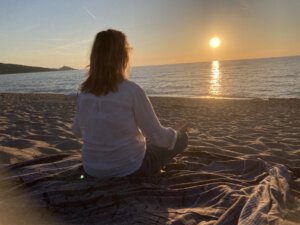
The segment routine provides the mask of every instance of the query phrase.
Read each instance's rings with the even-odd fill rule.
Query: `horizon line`
[[[300,57],[300,54],[296,55],[287,55],[277,56],[273,56],[267,57],[269,56],[264,57],[250,58],[245,58],[223,59],[219,60],[217,59],[202,61],[183,62],[176,63],[172,63],[156,64],[140,65],[136,66],[132,66],[132,68],[137,67],[143,67],[160,66],[170,65],[185,64],[191,64],[202,63],[206,63],[214,61],[235,61],[252,60],[266,59],[279,58],[296,57]]]
[[[144,67],[161,66],[186,64],[187,64],[206,63],[214,61],[234,61],[253,60],[266,59],[279,58],[296,57],[300,57],[300,54],[296,55],[289,55],[275,56],[271,56],[252,58],[241,58],[227,59],[223,59],[219,60],[217,59],[201,61],[184,62],[172,63],[154,64],[146,64],[142,65],[130,66],[131,68],[140,67]],[[53,69],[58,69],[65,66],[70,67],[77,70],[83,70],[87,68],[88,66],[88,65],[82,68],[75,67],[64,64],[64,65],[57,67],[48,67],[36,65],[30,65],[18,64],[10,62],[0,62],[0,63],[7,64],[12,64],[24,66],[37,67]]]

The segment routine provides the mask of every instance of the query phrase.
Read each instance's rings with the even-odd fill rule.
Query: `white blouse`
[[[72,128],[74,134],[83,139],[82,158],[83,165],[85,172],[92,176],[104,179],[115,177],[122,177],[131,174],[139,169],[144,159],[146,148],[145,136],[154,145],[168,149],[173,149],[176,141],[177,135],[175,130],[161,125],[154,111],[152,106],[143,89],[132,81],[125,80],[118,84],[118,92],[111,92],[104,96],[96,96],[92,94],[82,93],[78,96],[77,109]]]

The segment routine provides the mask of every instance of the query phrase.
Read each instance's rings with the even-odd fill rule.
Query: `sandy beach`
[[[237,208],[247,208],[248,201],[264,182],[268,182],[268,195],[275,197],[268,204],[268,209],[262,219],[273,217],[278,224],[299,224],[300,220],[300,99],[241,100],[219,99],[194,99],[182,98],[150,97],[151,101],[162,124],[166,126],[173,126],[180,121],[187,121],[189,125],[189,142],[188,149],[171,163],[166,168],[162,173],[162,178],[150,179],[131,186],[132,180],[123,179],[107,184],[97,183],[98,190],[110,190],[119,193],[119,206],[109,205],[101,208],[106,214],[101,217],[104,224],[124,224],[124,217],[128,224],[140,223],[149,224],[195,224],[202,220],[204,224],[236,224],[244,224],[248,221],[255,221],[245,217],[247,213],[243,211],[236,212]],[[5,168],[9,165],[35,159],[39,157],[61,154],[67,154],[71,166],[73,162],[73,156],[80,155],[81,142],[72,134],[71,127],[77,97],[51,94],[0,94],[0,167]],[[207,194],[218,200],[214,202],[193,202],[199,194],[212,190],[222,190],[228,195],[222,195],[215,193]],[[30,181],[29,191],[32,195],[51,196],[51,192],[40,188],[44,185],[39,181],[34,183]],[[17,166],[9,175],[1,176],[7,180],[12,177],[14,171],[19,175],[24,171],[36,169],[34,160],[32,164]],[[68,215],[62,220],[72,224],[98,224],[88,218],[87,213],[84,221]],[[163,201],[150,200],[142,193],[141,189],[157,193],[161,190],[165,190],[158,199]],[[52,204],[50,196],[50,202],[44,203],[54,209],[51,213],[59,218],[62,213],[58,205]],[[0,211],[0,215],[8,225],[15,220],[11,214]],[[0,209],[5,208],[10,200],[1,193]],[[240,163],[246,162],[250,164],[248,173],[239,169]],[[270,170],[253,171],[257,168],[262,165],[269,165]],[[126,190],[132,190],[130,196],[141,197],[134,200],[122,191]],[[64,193],[71,193],[72,188],[63,186],[67,189],[59,189]],[[105,196],[109,191],[98,195],[99,204],[105,205],[99,196]],[[188,193],[186,202],[182,202],[183,190]],[[116,206],[119,212],[108,218],[104,217],[115,211]],[[197,192],[195,188],[203,188],[204,181],[208,181],[204,189]],[[88,191],[92,196],[91,189],[92,181],[88,181],[90,185]],[[229,214],[233,219],[232,223],[227,220]],[[83,190],[86,186],[80,186],[76,191]],[[275,175],[269,172],[273,169],[277,171]],[[67,208],[68,204],[64,203],[60,207]],[[3,193],[8,193],[11,189],[6,188]],[[135,212],[136,217],[131,215],[128,211]],[[273,194],[272,190],[278,191],[279,195]],[[38,164],[46,169],[46,164]],[[277,183],[272,183],[272,175]],[[239,200],[235,199],[236,195],[240,196]],[[272,205],[278,200],[278,205]],[[21,213],[27,207],[23,206]],[[284,175],[287,170],[289,175]],[[227,211],[232,206],[232,211]],[[244,180],[242,184],[237,182]],[[243,193],[237,192],[243,189]],[[142,219],[148,218],[147,222]]]

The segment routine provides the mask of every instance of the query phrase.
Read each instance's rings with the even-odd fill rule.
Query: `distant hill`
[[[66,66],[64,66],[62,67],[56,70],[64,71],[62,70],[74,70],[76,69]]]
[[[63,66],[63,67],[57,69],[55,68],[51,68],[37,67],[29,66],[14,64],[8,64],[0,63],[0,74],[6,74],[21,73],[38,72],[57,71],[71,70],[75,70],[76,69],[67,66]]]

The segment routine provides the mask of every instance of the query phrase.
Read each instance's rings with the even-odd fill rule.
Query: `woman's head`
[[[115,30],[110,29],[108,30],[99,32],[96,36],[93,44],[90,56],[90,63],[89,67],[88,76],[86,80],[82,83],[81,88],[81,92],[91,93],[97,95],[105,95],[111,91],[116,91],[118,83],[126,79],[126,72],[129,61],[129,47],[126,36],[122,32]]]

